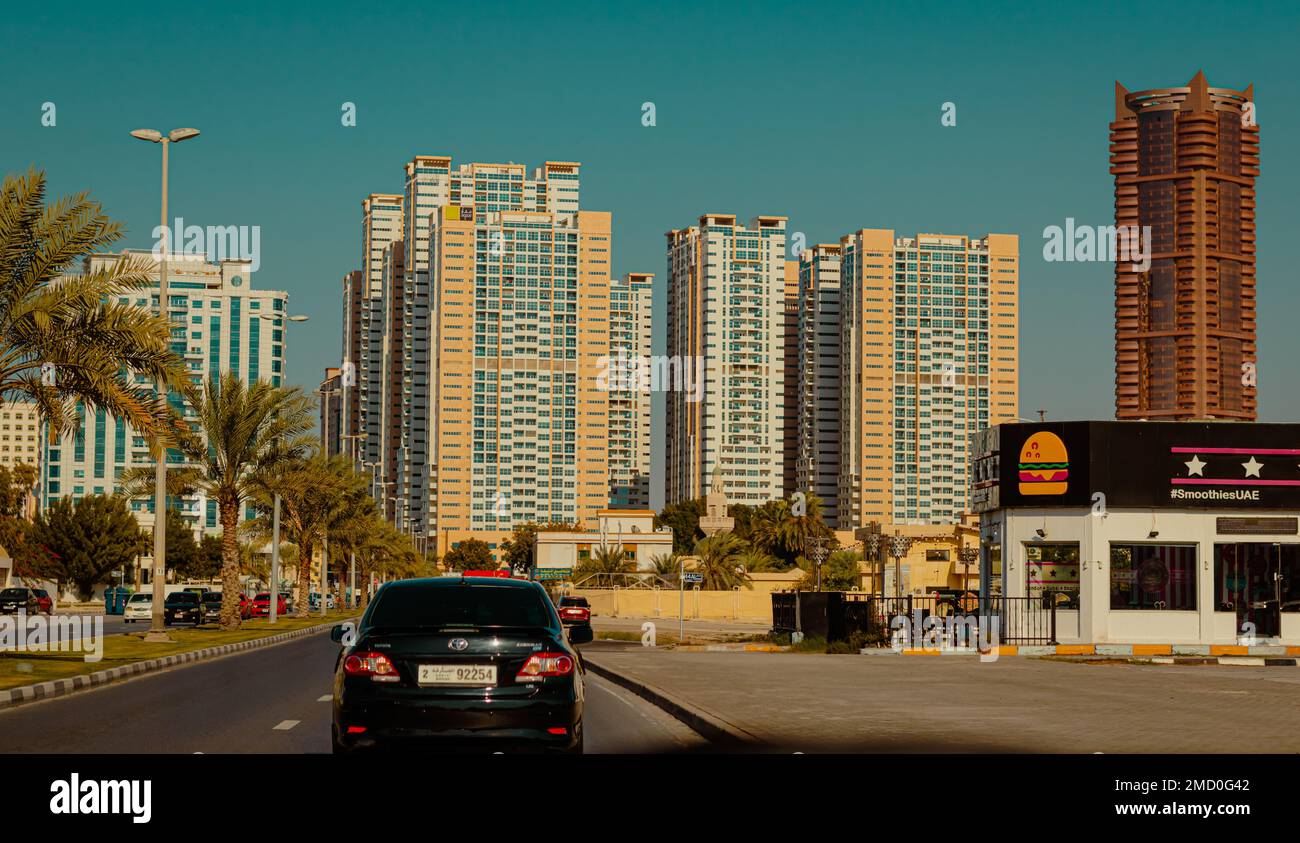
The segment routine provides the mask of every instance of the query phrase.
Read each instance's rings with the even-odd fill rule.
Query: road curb
[[[271,646],[324,631],[349,619],[342,619],[336,622],[304,628],[262,638],[222,645],[124,665],[109,669],[0,691],[0,711],[32,702],[65,696],[84,690],[95,688],[141,675],[177,666],[184,666],[224,655]]]
[[[583,655],[582,660],[586,668],[597,675],[629,690],[665,711],[712,742],[729,746],[756,746],[763,742],[756,736],[712,714],[706,712],[655,686],[593,662],[589,655]]]

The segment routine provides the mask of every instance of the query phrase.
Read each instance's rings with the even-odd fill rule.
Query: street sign
[[[555,581],[567,579],[572,572],[570,568],[533,568],[532,571],[534,581]]]
[[[682,575],[683,581],[689,583],[699,583],[703,581],[703,574],[687,572]]]

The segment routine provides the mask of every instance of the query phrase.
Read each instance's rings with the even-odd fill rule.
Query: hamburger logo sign
[[[1020,450],[1018,469],[1019,477],[1019,490],[1022,495],[1063,495],[1068,489],[1069,463],[1068,451],[1062,439],[1054,433],[1041,431],[1029,437]]]

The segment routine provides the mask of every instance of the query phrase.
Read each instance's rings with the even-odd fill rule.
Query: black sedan
[[[195,592],[175,592],[167,596],[164,605],[164,621],[167,626],[175,623],[190,623],[198,626],[203,620],[203,609],[199,594]]]
[[[0,590],[0,614],[13,614],[22,611],[29,615],[36,615],[39,610],[39,599],[33,590],[25,587],[12,587]]]
[[[332,638],[344,645],[336,665],[333,687],[332,745],[335,753],[374,748],[479,748],[507,750],[533,748],[572,753],[582,753],[584,692],[581,663],[546,592],[537,583],[502,578],[446,577],[391,582],[381,587],[355,630],[346,625],[334,627]]]

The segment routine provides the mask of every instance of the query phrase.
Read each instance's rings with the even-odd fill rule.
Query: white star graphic
[[[1249,462],[1242,464],[1246,471],[1246,477],[1260,477],[1260,470],[1263,464],[1256,461],[1254,457],[1252,456]]]
[[[1203,469],[1206,464],[1204,461],[1200,461],[1198,455],[1194,455],[1192,460],[1185,463],[1188,469],[1188,476],[1196,475],[1199,476],[1203,476]]]

